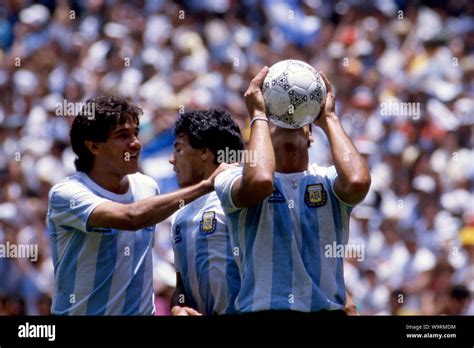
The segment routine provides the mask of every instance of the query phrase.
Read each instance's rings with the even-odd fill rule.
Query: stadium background
[[[74,170],[72,153],[68,138],[72,117],[55,115],[58,103],[84,101],[87,97],[100,93],[124,94],[146,111],[141,120],[142,170],[159,182],[162,193],[177,188],[168,157],[172,150],[172,125],[179,111],[199,108],[222,107],[230,111],[248,139],[248,122],[242,96],[251,78],[265,64],[269,66],[282,59],[301,59],[324,71],[337,88],[337,112],[346,130],[370,163],[373,184],[368,197],[352,214],[350,244],[364,247],[363,258],[346,258],[346,283],[361,314],[474,314],[474,216],[473,203],[474,155],[473,151],[474,1],[448,1],[281,0],[125,1],[38,1],[0,1],[0,243],[39,244],[38,262],[17,258],[0,258],[0,315],[49,314],[53,277],[48,234],[45,225],[49,187]],[[157,314],[166,314],[174,282],[168,221],[159,225],[154,253],[154,284],[157,296]],[[310,159],[324,165],[332,163],[324,134],[315,129],[315,142],[310,150]],[[421,108],[416,114],[382,113],[383,106],[415,103]]]

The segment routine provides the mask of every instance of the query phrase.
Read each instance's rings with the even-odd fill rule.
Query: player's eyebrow
[[[136,126],[132,128],[129,128],[125,126],[119,128],[115,130],[114,131],[114,135],[119,135],[123,133],[130,132],[140,133],[139,132],[139,128],[140,127]]]

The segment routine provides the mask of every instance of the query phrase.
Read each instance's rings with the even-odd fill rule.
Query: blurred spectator
[[[37,302],[37,309],[36,314],[39,315],[44,316],[49,315],[51,314],[51,310],[52,300],[51,296],[47,294],[42,294],[38,297]]]
[[[370,315],[376,314],[383,310],[387,304],[389,300],[390,293],[386,285],[380,283],[376,271],[376,267],[367,267],[363,272],[363,281],[365,284],[365,290],[361,299],[359,303],[360,307],[360,311],[365,314]]]
[[[471,292],[463,285],[457,285],[452,287],[446,297],[447,297],[444,303],[442,304],[438,314],[449,315],[465,315],[469,314],[472,315],[472,313],[468,313],[467,311],[471,297]]]

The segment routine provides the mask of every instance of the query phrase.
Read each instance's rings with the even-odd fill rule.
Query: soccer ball
[[[263,83],[262,90],[266,106],[269,119],[279,127],[294,129],[303,127],[304,125],[312,123],[318,116],[321,110],[322,104],[326,97],[326,86],[321,76],[313,67],[306,63],[298,60],[284,60],[272,65]]]

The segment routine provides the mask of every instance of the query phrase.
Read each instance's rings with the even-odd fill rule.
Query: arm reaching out
[[[223,171],[235,165],[230,165],[223,162],[208,179],[204,180],[197,184],[168,194],[154,196],[131,204],[124,204],[113,202],[105,202],[96,207],[89,217],[88,225],[97,228],[113,228],[123,230],[136,230],[159,223],[171,215],[184,205],[212,191],[214,186],[214,180],[217,175]]]

